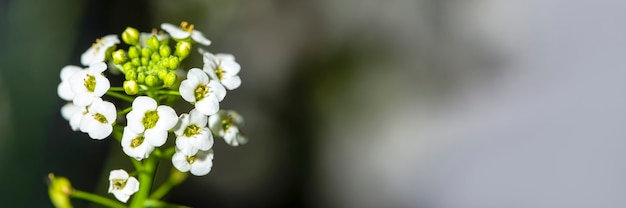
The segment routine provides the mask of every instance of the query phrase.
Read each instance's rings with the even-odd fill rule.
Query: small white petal
[[[196,30],[192,30],[194,31],[191,31],[191,36],[193,40],[200,44],[205,46],[209,46],[211,43],[211,41],[206,38],[202,33]]]
[[[81,121],[84,116],[86,112],[85,107],[78,107],[81,108],[80,111],[77,112],[72,115],[69,121],[71,127],[73,131],[77,131],[80,129],[80,125]]]
[[[133,101],[132,105],[133,111],[137,110],[139,112],[144,112],[150,110],[155,110],[157,107],[157,102],[152,98],[145,96],[139,96]]]
[[[171,36],[176,39],[184,39],[189,37],[190,35],[190,33],[183,30],[179,28],[179,27],[169,23],[162,23],[161,26],[161,28],[170,34],[170,36]]]
[[[144,133],[145,140],[143,141],[146,141],[152,145],[156,147],[160,147],[161,146],[166,142],[167,138],[167,130],[165,130],[150,128],[152,129],[146,129]]]
[[[191,165],[187,162],[187,156],[182,153],[178,151],[172,156],[172,163],[175,168],[182,172],[186,172],[190,170],[191,169]]]
[[[68,101],[74,100],[73,99],[75,95],[75,94],[71,89],[70,85],[68,81],[64,82],[62,82],[58,85],[57,89],[57,93],[61,99]]]
[[[222,101],[226,95],[226,91],[224,87],[217,81],[215,80],[211,80],[208,84],[211,90],[211,93],[215,95],[218,99],[218,101]]]
[[[189,114],[189,123],[191,123],[195,124],[200,127],[205,127],[207,124],[208,117],[200,112],[194,108],[194,109],[191,110]]]
[[[175,111],[172,107],[162,105],[157,108],[157,112],[159,116],[159,118],[154,128],[163,129],[161,130],[166,130],[166,131],[171,129],[176,125],[178,121],[178,117]]]
[[[212,115],[219,111],[219,102],[215,96],[209,96],[200,101],[196,102],[195,107],[199,112],[205,115]]]
[[[108,79],[100,74],[96,74],[98,75],[95,75],[95,80],[96,84],[93,92],[94,96],[99,97],[103,96],[109,89],[110,87],[110,83]]]
[[[225,88],[229,90],[233,90],[237,88],[241,85],[241,80],[238,75],[233,77],[226,77],[221,80],[222,85],[223,84]]]
[[[196,158],[195,163],[191,164],[191,168],[190,172],[194,175],[198,176],[202,176],[208,174],[212,168],[213,150],[211,149],[212,150],[204,151],[200,151],[196,154]]]
[[[77,106],[72,103],[66,103],[61,109],[61,113],[63,118],[69,121],[70,119],[74,114],[75,113],[80,112],[81,108]]]
[[[117,169],[119,170],[114,170],[110,171],[109,180],[118,180],[116,179],[126,180],[129,176],[129,175],[126,171],[122,169]]]
[[[180,91],[181,96],[185,101],[190,102],[195,102],[196,100],[194,92],[197,85],[195,85],[189,80],[183,80],[179,88],[179,93]]]
[[[63,67],[60,73],[60,77],[62,81],[69,80],[70,77],[75,73],[84,69],[80,68],[82,67],[72,65],[68,65],[64,67]]]
[[[126,182],[126,184],[122,191],[124,193],[130,196],[139,190],[139,181],[134,177],[129,177]]]

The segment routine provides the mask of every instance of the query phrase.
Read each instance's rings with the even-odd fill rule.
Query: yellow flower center
[[[137,137],[132,140],[131,141],[131,145],[130,143],[131,148],[135,148],[141,145],[144,141],[144,137],[143,136],[139,136]]]
[[[146,129],[149,129],[154,127],[159,119],[159,116],[156,110],[152,111],[150,111],[146,112],[142,121],[143,124]]]
[[[198,134],[201,129],[200,127],[194,124],[187,126],[184,131],[183,135],[187,137],[190,137],[194,135]]]
[[[203,84],[198,85],[194,92],[194,95],[197,101],[199,101],[206,97],[206,94],[208,94],[210,90],[211,89],[207,86],[208,85],[203,83]]]
[[[189,22],[183,21],[182,21],[180,25],[180,28],[184,31],[189,32],[193,31],[194,27],[194,25],[192,24],[187,23]]]
[[[217,66],[215,69],[216,74],[219,80],[220,78],[220,81],[223,77],[223,73],[224,71],[222,66]]]
[[[112,180],[113,188],[117,190],[122,190],[125,186],[127,182],[127,180],[119,179],[114,179]]]
[[[195,162],[196,158],[195,156],[187,156],[186,159],[189,164],[193,164]]]
[[[99,113],[95,113],[97,114],[93,114],[93,118],[97,121],[101,123],[106,124],[108,123],[108,121],[105,116]]]
[[[84,85],[86,89],[90,92],[94,92],[95,88],[96,82],[95,76],[87,74],[84,80]]]

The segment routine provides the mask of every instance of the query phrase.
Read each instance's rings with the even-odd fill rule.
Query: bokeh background
[[[192,177],[166,197],[167,201],[198,207],[376,207],[487,208],[626,207],[626,107],[626,49],[625,4],[621,1],[511,0],[394,0],[390,1],[356,0],[284,1],[201,0],[157,1],[1,0],[0,5],[0,200],[2,207],[51,207],[47,197],[46,176],[49,172],[68,177],[76,188],[106,195],[108,170],[131,166],[113,140],[96,141],[79,132],[72,132],[59,111],[64,102],[55,94],[61,68],[69,64],[79,65],[79,56],[97,38],[107,34],[120,34],[127,25],[147,32],[165,22],[190,21],[212,41],[209,51],[233,53],[241,65],[242,86],[227,96],[221,107],[238,110],[246,119],[245,131],[250,139],[250,144],[234,148],[216,140],[213,171],[205,177]],[[76,207],[97,207],[76,199]]]

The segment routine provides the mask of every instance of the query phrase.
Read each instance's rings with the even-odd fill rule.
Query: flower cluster
[[[121,42],[117,35],[111,34],[98,39],[81,57],[81,66],[70,65],[63,68],[60,74],[61,81],[57,89],[59,97],[68,103],[61,108],[62,116],[68,121],[72,130],[87,133],[91,139],[101,140],[113,135],[120,143],[122,151],[132,159],[137,171],[129,174],[124,170],[113,170],[110,174],[110,191],[119,201],[127,202],[131,196],[142,189],[149,189],[144,193],[149,193],[151,188],[149,184],[140,183],[134,176],[151,178],[150,174],[160,159],[169,160],[177,171],[190,173],[197,176],[207,175],[212,167],[214,138],[222,138],[228,145],[235,146],[246,143],[247,139],[240,130],[243,125],[243,119],[236,111],[220,109],[220,104],[224,99],[228,91],[236,89],[242,84],[238,75],[240,68],[233,55],[220,53],[215,54],[201,48],[196,49],[204,62],[202,67],[182,68],[183,64],[196,44],[208,46],[212,43],[190,23],[183,22],[178,26],[166,22],[161,25],[162,32],[155,29],[150,33],[143,33],[132,27],[126,28],[121,35],[122,42],[127,45],[128,49],[117,49]],[[184,100],[194,107],[189,112],[177,114],[173,104],[180,99]],[[114,76],[106,69],[120,71],[124,77],[123,83],[112,83],[106,76]],[[135,196],[140,202],[149,196]],[[168,143],[170,136],[176,140]]]

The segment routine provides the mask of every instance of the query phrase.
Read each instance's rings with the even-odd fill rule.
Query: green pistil
[[[194,124],[192,125],[190,125],[185,128],[183,135],[187,137],[190,137],[194,135],[198,134],[201,129],[201,128]]]
[[[135,138],[131,141],[130,147],[131,145],[131,148],[135,148],[141,145],[144,141],[144,137],[143,136],[139,136]]]
[[[86,87],[89,92],[94,92],[95,88],[96,82],[95,76],[91,75],[88,74],[86,78],[84,80],[84,86]]]
[[[101,123],[105,124],[109,122],[108,121],[105,116],[99,113],[95,113],[97,114],[93,114],[93,118]]]
[[[114,189],[118,190],[122,190],[126,185],[127,181],[122,179],[115,179],[112,181]]]
[[[201,84],[195,89],[194,94],[194,95],[197,101],[199,101],[206,97],[206,94],[209,92],[210,88],[205,84]]]
[[[226,118],[222,119],[221,124],[222,124],[222,128],[225,130],[229,129],[230,127],[231,126],[232,126],[234,122],[231,116],[227,116]]]
[[[195,156],[187,156],[186,159],[189,164],[193,164],[195,162],[196,158]]]
[[[159,116],[156,110],[152,111],[150,111],[146,112],[144,118],[142,119],[142,123],[143,123],[145,128],[148,129],[153,128],[156,124],[159,119]]]

